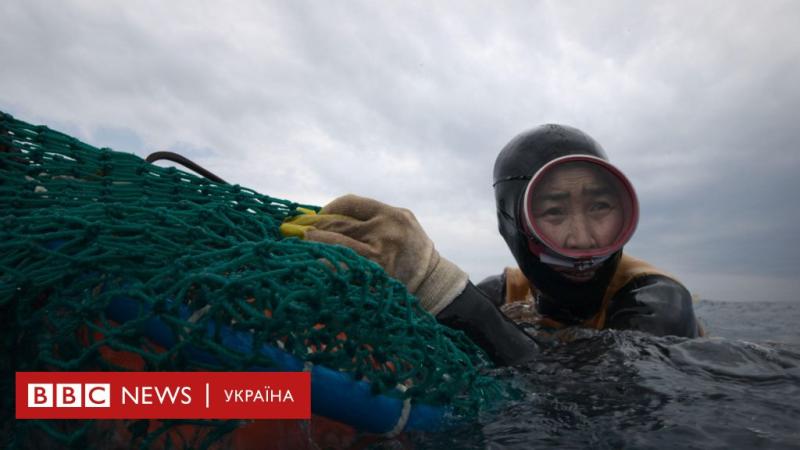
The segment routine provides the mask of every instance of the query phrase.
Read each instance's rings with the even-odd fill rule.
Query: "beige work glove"
[[[412,212],[406,209],[396,208],[374,200],[353,195],[347,195],[336,199],[324,207],[319,214],[308,214],[295,217],[281,225],[281,232],[286,236],[297,236],[313,241],[346,246],[363,256],[377,263],[391,276],[402,282],[410,293],[416,296],[425,310],[436,315],[451,303],[466,287],[469,276],[454,264],[439,255],[432,242],[416,219]]]

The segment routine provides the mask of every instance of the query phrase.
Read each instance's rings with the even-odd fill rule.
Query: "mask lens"
[[[551,161],[532,177],[525,194],[524,215],[530,233],[556,254],[572,258],[595,258],[609,255],[622,248],[634,231],[638,217],[638,205],[632,186],[620,171],[602,159],[586,156],[570,156]]]

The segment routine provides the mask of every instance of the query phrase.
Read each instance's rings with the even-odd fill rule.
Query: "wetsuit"
[[[537,346],[533,338],[501,311],[500,307],[509,312],[518,305],[529,307],[524,321],[533,322],[535,332],[574,326],[602,329],[608,328],[638,330],[654,334],[694,337],[700,333],[693,311],[691,295],[685,287],[673,278],[646,263],[623,254],[623,246],[631,236],[638,220],[638,204],[633,187],[621,171],[609,163],[605,151],[591,136],[576,128],[567,125],[547,124],[520,133],[501,150],[495,162],[493,177],[499,231],[517,263],[517,267],[483,281],[476,286],[470,283],[454,301],[436,316],[441,323],[464,331],[499,364],[514,364],[536,358]],[[593,241],[560,241],[537,221],[550,213],[551,206],[538,211],[539,204],[559,204],[563,198],[566,206],[558,206],[551,212],[568,223],[567,217],[596,217],[579,209],[588,205],[597,205],[600,211],[613,211],[620,223],[615,239],[592,233]],[[583,195],[598,191],[602,192],[614,192],[611,202],[585,201]],[[569,182],[553,190],[559,169]],[[605,176],[595,176],[580,167],[589,163]],[[571,192],[572,186],[583,186],[580,191]],[[542,189],[543,197],[537,197],[537,189]],[[589,279],[580,279],[582,274],[590,274]],[[588,223],[588,218],[574,224]]]
[[[596,329],[617,329],[638,330],[657,335],[671,335],[696,338],[701,332],[694,314],[691,295],[685,287],[673,278],[644,262],[623,254],[603,297],[593,301],[578,303],[560,302],[532,288],[519,269],[508,269],[501,274],[487,278],[476,286],[470,283],[461,295],[450,305],[436,316],[442,324],[462,330],[488,353],[497,364],[515,364],[535,359],[536,345],[533,338],[502,313],[499,307],[515,302],[531,302],[535,307],[535,320],[538,325],[555,329],[570,326],[580,326]]]

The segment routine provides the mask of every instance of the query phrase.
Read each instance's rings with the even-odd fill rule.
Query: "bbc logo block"
[[[109,383],[28,383],[27,407],[32,408],[106,408],[110,408],[111,389]]]
[[[307,372],[15,372],[15,419],[22,419],[309,419],[311,415],[311,374]]]

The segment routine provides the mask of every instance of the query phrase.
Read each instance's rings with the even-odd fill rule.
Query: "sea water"
[[[553,344],[543,348],[537,361],[521,367],[498,369],[494,373],[525,393],[521,398],[482,416],[478,422],[445,433],[411,434],[405,443],[415,448],[470,449],[530,448],[665,449],[691,448],[700,449],[800,449],[800,302],[728,302],[701,300],[696,305],[696,313],[710,337],[699,339],[661,338],[635,332],[615,331],[590,332],[569,343]]]

